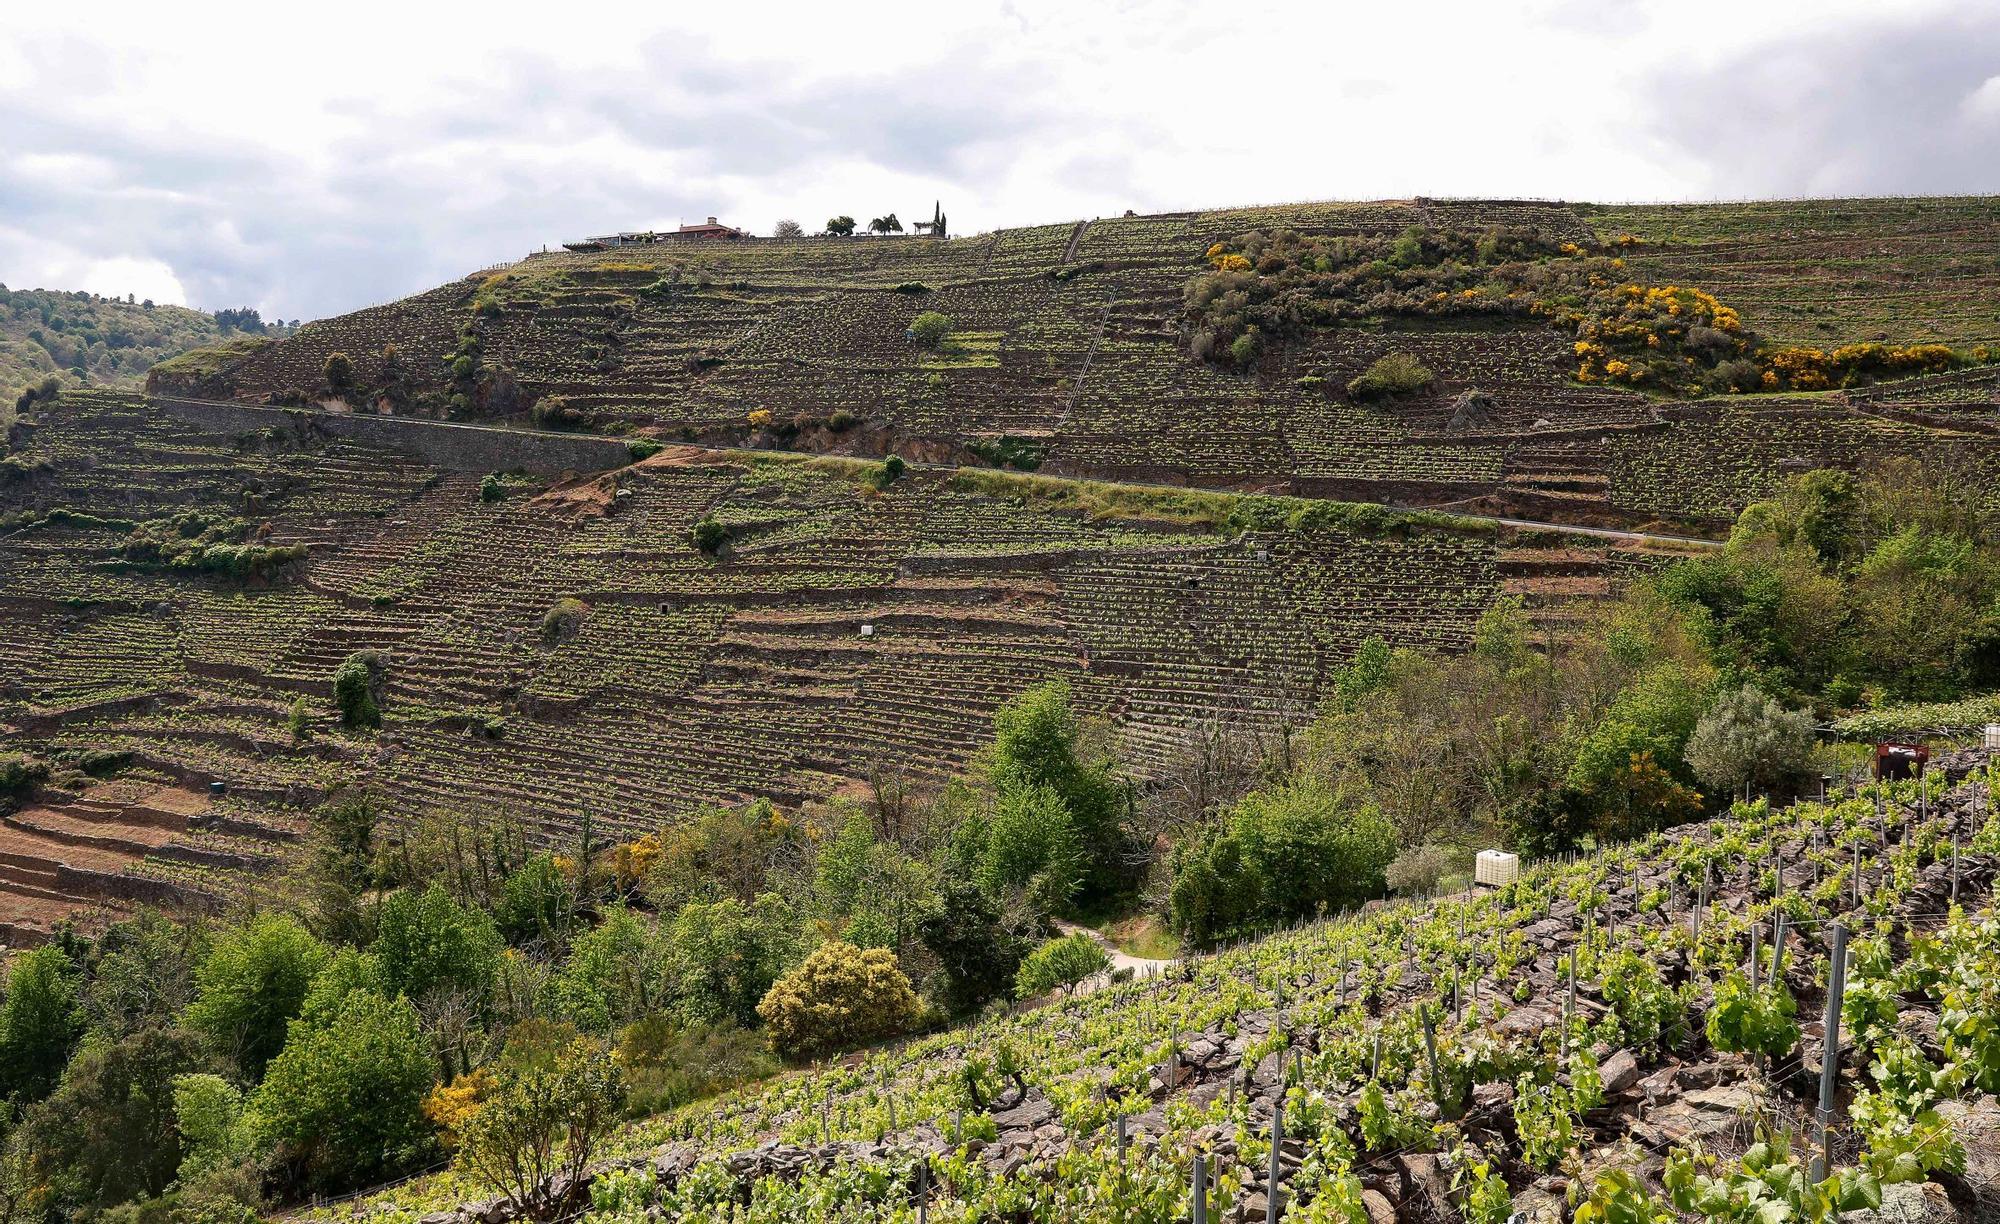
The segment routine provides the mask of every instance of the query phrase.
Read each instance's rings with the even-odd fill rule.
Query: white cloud
[[[1987,78],[1963,99],[1960,105],[1961,114],[1973,122],[1990,123],[2000,120],[2000,75],[1995,75]]]
[[[1505,5],[1459,0],[1312,6],[1268,0],[1077,3],[1072,0],[973,0],[880,20],[804,0],[733,10],[572,0],[561,7],[497,0],[472,19],[458,7],[359,0],[330,21],[322,10],[276,5],[247,22],[233,6],[116,2],[89,7],[14,6],[0,35],[0,224],[35,236],[27,246],[0,241],[0,281],[88,268],[55,251],[113,251],[167,270],[202,306],[255,305],[272,317],[322,314],[392,297],[581,233],[715,215],[763,231],[783,215],[814,225],[830,214],[925,213],[937,197],[962,231],[1097,215],[1266,201],[1432,194],[1647,199],[1857,190],[2000,190],[2000,159],[1951,155],[1921,133],[1999,116],[2000,13],[1981,0],[1908,0],[1885,13],[1878,0],[1535,0]]]
[[[120,256],[93,261],[80,273],[72,287],[107,296],[121,297],[130,295],[164,304],[185,304],[188,295],[171,267],[159,260],[140,257]]]

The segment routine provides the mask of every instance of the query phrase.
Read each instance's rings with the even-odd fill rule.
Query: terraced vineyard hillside
[[[0,825],[0,889],[20,937],[83,904],[227,890],[233,877],[269,868],[301,830],[299,811],[344,782],[372,779],[398,813],[506,811],[551,834],[642,832],[697,804],[766,797],[788,807],[887,776],[934,782],[961,768],[999,703],[1042,679],[1066,676],[1083,707],[1113,719],[1128,759],[1141,769],[1178,751],[1189,729],[1214,716],[1292,722],[1316,706],[1323,678],[1365,639],[1456,649],[1497,595],[1523,595],[1552,630],[1631,571],[1674,555],[1627,540],[1509,532],[1486,524],[1274,499],[1186,498],[1132,491],[1120,512],[1095,517],[1064,505],[1082,486],[1043,479],[916,469],[877,492],[880,464],[672,448],[632,464],[618,442],[598,445],[608,472],[565,480],[480,473],[590,440],[407,423],[390,428],[515,449],[467,471],[273,410],[178,411],[131,395],[71,393],[16,434],[14,477],[0,491],[0,730],[11,748],[123,766],[116,785],[57,787]],[[380,652],[381,735],[343,734],[333,720],[332,676],[346,658]],[[182,538],[232,525],[223,554],[279,560],[247,575],[168,564],[133,549],[134,532]],[[691,538],[699,521],[715,522],[727,541],[706,553]]]
[[[1615,253],[1606,274],[1711,291],[1774,342],[1825,346],[1870,342],[1941,343],[1986,353],[2000,337],[1992,245],[2000,228],[2000,200],[1970,198],[1631,209],[1520,202],[1390,201],[1105,218],[947,240],[802,239],[648,246],[540,255],[386,306],[309,325],[288,342],[233,359],[190,361],[156,375],[156,388],[204,396],[357,401],[422,412],[524,412],[532,402],[560,396],[571,419],[704,442],[1038,463],[1043,472],[1486,509],[1569,522],[1724,519],[1793,470],[1849,463],[1887,451],[1951,455],[1991,471],[1996,371],[1981,365],[1938,383],[1881,391],[1720,398],[1689,404],[1604,382],[1579,383],[1572,335],[1540,318],[1380,310],[1230,369],[1193,358],[1183,340],[1183,290],[1213,248],[1254,230],[1377,243],[1413,227],[1468,235],[1513,226],[1577,252]],[[1347,393],[1348,382],[1390,351],[1414,355],[1436,376],[1423,390],[1382,400]],[[904,334],[918,313],[949,315],[954,340],[927,351]],[[352,360],[352,386],[328,387],[323,364],[336,351]]]
[[[1308,926],[1126,982],[740,1092],[628,1130],[593,1172],[586,1220],[1189,1220],[1193,1162],[1207,1162],[1207,1220],[1266,1220],[1276,1196],[1286,1221],[1405,1220],[1988,1220],[2000,1205],[2000,1064],[1993,1043],[2000,933],[1991,904],[2000,838],[1986,754],[1969,753],[1931,776],[1773,811],[1761,802],[1603,854],[1541,865],[1507,887]],[[314,1219],[510,1219],[511,1207],[453,1173],[315,1212]],[[1826,1002],[1836,955],[1845,966],[1836,1063],[1827,1077]]]

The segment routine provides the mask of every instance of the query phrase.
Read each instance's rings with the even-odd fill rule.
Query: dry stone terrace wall
[[[567,471],[595,471],[623,465],[629,456],[624,442],[613,438],[562,434],[361,413],[299,411],[159,396],[151,402],[161,413],[205,427],[232,430],[295,429],[405,451],[445,471],[480,473],[519,470],[546,474]]]
[[[1631,525],[1656,516],[1717,525],[1772,487],[1778,467],[1827,454],[1849,463],[1881,441],[1878,428],[1827,399],[1810,406],[1817,418],[1740,448],[1734,418],[1688,417],[1634,392],[1576,385],[1568,337],[1534,323],[1489,328],[1337,329],[1268,355],[1253,374],[1193,362],[1178,339],[1182,292],[1211,243],[1280,225],[1319,235],[1391,235],[1410,225],[1533,224],[1581,242],[1635,232],[1648,242],[1629,253],[1633,274],[1704,285],[1781,338],[1827,344],[1875,338],[1977,340],[1988,336],[1992,284],[1979,255],[1993,240],[1992,201],[1871,202],[1612,210],[1547,202],[1417,200],[1270,207],[1072,221],[957,239],[813,239],[643,247],[530,256],[484,289],[479,275],[406,300],[312,325],[184,393],[252,398],[317,386],[326,355],[347,351],[363,389],[380,380],[382,348],[394,342],[414,387],[437,390],[460,327],[475,323],[487,366],[512,369],[528,396],[559,395],[603,425],[707,442],[973,461],[972,444],[1013,437],[1041,450],[1043,472],[1481,509],[1579,523]],[[1385,405],[1346,396],[1346,382],[1391,349],[1413,353],[1438,375],[1430,390]],[[905,327],[924,309],[948,313],[958,328],[954,351],[922,352],[904,340]],[[1630,455],[1663,445],[1662,454],[1702,456],[1688,496]],[[1455,397],[1476,388],[1494,400],[1481,422],[1452,424]],[[1796,290],[1812,283],[1829,305]]]
[[[1312,708],[1324,676],[1370,634],[1398,643],[1458,648],[1497,593],[1523,593],[1553,622],[1609,592],[1634,556],[1607,542],[1509,541],[1482,530],[1397,529],[1370,536],[1337,529],[1222,535],[1173,523],[1103,520],[967,491],[947,472],[915,471],[881,495],[837,469],[673,450],[561,498],[536,498],[544,482],[510,477],[505,501],[481,502],[478,474],[435,466],[344,429],[240,429],[265,413],[152,408],[136,397],[69,397],[37,426],[25,453],[51,460],[49,472],[0,491],[0,511],[91,510],[137,520],[199,507],[270,523],[269,541],[309,547],[296,575],[262,586],[116,565],[124,528],[59,518],[0,538],[0,733],[12,747],[119,749],[164,786],[231,785],[209,859],[142,848],[121,871],[198,884],[212,871],[251,871],[297,828],[299,811],[342,782],[371,777],[394,811],[505,810],[557,834],[588,812],[604,831],[652,826],[696,804],[765,796],[796,805],[884,769],[922,782],[960,770],[989,732],[994,706],[1035,681],[1067,677],[1085,708],[1111,716],[1140,771],[1171,758],[1186,727],[1215,715],[1272,720]],[[385,654],[387,725],[377,738],[349,738],[331,725],[330,674],[347,655],[364,648]],[[571,641],[543,642],[541,617],[564,598],[583,599],[591,611]],[[708,514],[730,525],[732,542],[715,558],[691,546],[691,525]],[[285,719],[300,696],[312,712],[313,736],[295,745]],[[443,427],[396,423],[400,432],[427,438]]]

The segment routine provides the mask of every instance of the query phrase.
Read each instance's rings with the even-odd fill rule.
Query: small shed
[[[1925,745],[1899,742],[1881,742],[1876,745],[1874,776],[1879,780],[1898,780],[1914,778],[1920,773],[1929,760],[1929,749]]]
[[[2000,751],[2000,723],[1987,724],[1984,729],[1983,740],[1983,747],[1990,751]]]

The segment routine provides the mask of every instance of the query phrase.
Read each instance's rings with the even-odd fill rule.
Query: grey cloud
[[[1663,150],[1691,157],[1706,167],[1717,194],[1727,196],[2000,192],[2000,119],[1969,124],[1961,110],[1964,99],[2000,70],[2000,18],[1983,6],[1969,6],[1965,14],[1943,19],[1893,20],[1849,27],[1811,26],[1794,39],[1749,50],[1708,71],[1680,71],[1657,76],[1648,91],[1655,119],[1650,134]]]
[[[1059,92],[1038,70],[1009,68],[977,48],[944,49],[937,61],[916,70],[798,81],[783,65],[726,65],[696,40],[647,43],[639,68],[625,73],[576,73],[538,55],[517,54],[484,64],[441,107],[415,116],[389,113],[362,99],[341,107],[368,134],[319,150],[336,169],[322,173],[278,151],[214,148],[197,137],[137,137],[115,126],[80,123],[53,97],[0,104],[0,156],[64,153],[101,157],[115,167],[111,182],[80,185],[0,176],[0,212],[11,224],[77,250],[164,259],[200,306],[256,304],[289,318],[333,313],[418,290],[465,271],[583,233],[724,211],[724,183],[767,182],[771,196],[794,194],[816,165],[859,159],[892,173],[936,178],[923,200],[827,200],[828,211],[903,210],[1002,176],[1012,155],[1062,124]],[[638,147],[627,157],[577,168],[577,146],[601,132]],[[656,185],[667,159],[694,168],[665,190]],[[56,60],[90,57],[87,46],[63,44],[38,53]],[[241,243],[216,241],[227,225]]]

